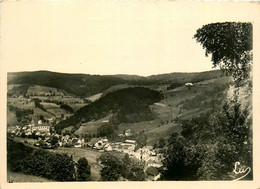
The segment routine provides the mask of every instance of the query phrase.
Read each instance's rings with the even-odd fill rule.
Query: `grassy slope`
[[[47,178],[37,177],[39,176],[28,175],[21,173],[14,172],[8,171],[7,172],[7,182],[54,182],[54,181],[46,179]]]
[[[185,109],[182,110],[179,119],[190,119],[208,111],[211,111],[212,109],[208,107],[202,107],[199,103],[198,105],[194,103],[193,99],[199,95],[200,95],[204,98],[199,101],[203,104],[206,101],[211,101],[214,97],[211,95],[206,95],[211,91],[215,92],[215,95],[221,96],[221,93],[226,90],[217,90],[219,89],[228,88],[224,86],[227,86],[233,80],[229,77],[223,77],[221,78],[213,79],[201,82],[195,83],[194,87],[189,90],[185,87],[179,87],[173,90],[167,91],[164,94],[165,98],[159,103],[162,105],[152,105],[151,108],[154,114],[160,118],[162,122],[160,127],[148,129],[149,131],[145,133],[148,137],[148,144],[151,145],[158,141],[159,138],[166,138],[172,133],[181,131],[181,125],[175,121],[171,122],[173,120],[178,116],[180,112],[180,108],[185,104],[191,104],[191,108]],[[216,96],[215,99],[220,99],[221,97]],[[221,85],[224,88],[220,88]]]

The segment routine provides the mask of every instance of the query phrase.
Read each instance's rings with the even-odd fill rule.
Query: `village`
[[[110,141],[105,137],[91,138],[89,141],[84,138],[80,138],[73,135],[60,135],[54,132],[54,128],[50,124],[44,123],[40,120],[36,121],[32,120],[31,123],[22,127],[20,126],[9,126],[7,131],[9,137],[16,138],[20,141],[28,145],[44,149],[72,148],[89,149],[95,150],[101,153],[110,152],[116,152],[124,154],[128,154],[130,158],[134,158],[136,160],[144,162],[145,166],[144,170],[147,174],[149,180],[157,180],[160,176],[158,169],[162,166],[162,162],[163,156],[157,149],[153,149],[153,146],[145,146],[137,149],[137,145],[135,140],[127,139],[123,141]],[[127,136],[131,136],[131,130],[129,129],[123,134],[119,134],[119,137]],[[49,120],[51,124],[52,120]]]

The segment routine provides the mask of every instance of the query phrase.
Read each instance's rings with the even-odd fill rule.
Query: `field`
[[[160,120],[156,119],[158,120],[146,121],[145,121],[137,123],[124,123],[120,124],[118,128],[119,128],[117,132],[118,134],[122,134],[123,132],[124,131],[128,129],[132,129],[130,130],[134,133],[137,133],[143,131],[147,131],[157,128],[160,123]]]
[[[103,94],[104,93],[98,93],[98,94],[91,96],[87,98],[86,99],[92,102],[93,102],[99,99]]]
[[[46,178],[39,177],[31,175],[27,175],[22,173],[13,172],[9,171],[7,171],[7,182],[35,182],[54,182],[56,181],[46,179]]]
[[[20,125],[20,124],[17,120],[16,116],[14,112],[8,110],[7,113],[8,117],[7,115],[7,125],[9,126]]]
[[[103,123],[104,125],[104,122],[108,121],[111,115],[109,115],[99,120],[93,121],[91,121],[87,123],[83,123],[75,133],[76,134],[80,136],[85,136],[85,134],[97,134],[97,130]]]
[[[88,104],[83,99],[70,94],[59,89],[43,86],[33,85],[29,86],[26,95],[29,95],[29,97],[25,98],[21,96],[17,97],[13,97],[9,96],[7,99],[7,110],[8,106],[12,106],[16,107],[20,109],[30,109],[34,111],[34,115],[29,115],[29,117],[39,119],[40,115],[47,119],[54,117],[61,117],[63,114],[65,118],[73,114],[61,108],[56,102],[61,102],[70,106],[75,111],[84,106]],[[16,120],[15,112],[7,111],[7,125],[22,125]],[[43,111],[42,109],[35,107],[35,102],[31,99],[39,99],[43,101],[48,101],[46,102],[40,102],[47,111]],[[21,85],[8,85],[8,91],[11,91],[14,87],[23,86]]]

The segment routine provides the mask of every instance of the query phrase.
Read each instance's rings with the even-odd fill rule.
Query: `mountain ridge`
[[[135,75],[120,74],[114,75],[95,75],[85,74],[63,73],[54,72],[43,70],[32,72],[9,72],[7,78],[8,84],[38,85],[43,86],[52,87],[64,90],[72,94],[82,97],[88,97],[100,93],[109,88],[116,85],[125,84],[133,85],[138,86],[151,86],[155,84],[161,84],[170,85],[177,82],[180,86],[186,82],[190,82],[195,80],[196,82],[200,81],[205,80],[221,77],[222,73],[220,70],[216,70],[203,72],[185,73],[180,72],[147,76],[147,77]]]

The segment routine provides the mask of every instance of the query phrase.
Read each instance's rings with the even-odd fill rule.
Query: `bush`
[[[90,180],[91,168],[89,164],[88,163],[87,159],[84,157],[85,158],[80,158],[77,163],[77,180],[80,181],[86,181]]]
[[[23,144],[14,142],[15,141],[8,140],[7,157],[7,161],[8,167],[11,171],[20,172],[27,174],[38,176],[53,180],[62,181],[75,181],[75,172],[74,163],[71,157],[66,154],[57,154],[49,152],[42,150],[37,150],[33,153],[33,149],[29,147],[24,146]]]

